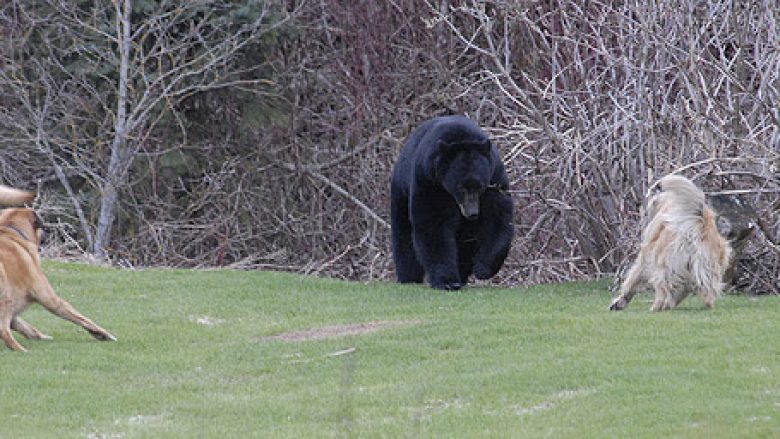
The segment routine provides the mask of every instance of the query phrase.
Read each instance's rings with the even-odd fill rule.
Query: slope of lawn
[[[671,437],[732,438],[780,437],[780,342],[777,334],[780,298],[728,295],[717,302],[714,311],[704,311],[698,298],[688,298],[677,311],[650,314],[650,293],[639,295],[625,313],[607,312],[611,297],[605,282],[547,285],[524,289],[472,287],[456,292],[434,291],[424,287],[383,283],[355,283],[269,272],[158,270],[127,271],[48,261],[44,267],[57,291],[73,305],[119,338],[117,343],[97,342],[88,333],[33,306],[25,315],[27,321],[54,337],[54,341],[20,341],[31,350],[25,354],[0,351],[0,438],[386,437],[649,438]],[[353,335],[314,338],[350,328]]]

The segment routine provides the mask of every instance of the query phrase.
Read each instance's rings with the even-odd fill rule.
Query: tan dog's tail
[[[36,195],[34,192],[17,189],[4,185],[0,185],[0,205],[9,206],[26,204],[33,201]]]

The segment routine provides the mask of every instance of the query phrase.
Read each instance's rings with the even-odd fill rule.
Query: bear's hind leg
[[[412,237],[412,227],[409,220],[407,204],[408,200],[391,200],[391,215],[392,249],[397,281],[401,283],[422,283],[424,279],[424,270],[415,253]]]
[[[417,261],[413,247],[410,241],[408,244],[399,244],[394,252],[394,258],[397,282],[402,283],[422,283],[424,279],[424,270],[422,265]]]

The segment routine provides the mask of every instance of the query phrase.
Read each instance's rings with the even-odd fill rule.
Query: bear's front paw
[[[489,279],[495,275],[495,271],[486,265],[480,263],[476,263],[473,270],[474,274],[477,279],[484,280]]]
[[[437,281],[431,281],[431,287],[435,289],[446,290],[450,291],[459,290],[462,286],[461,282],[453,280],[441,280]]]

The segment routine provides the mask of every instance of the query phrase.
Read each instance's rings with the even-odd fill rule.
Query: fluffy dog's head
[[[45,238],[45,233],[42,220],[34,210],[30,208],[9,208],[0,212],[0,225],[12,229],[24,239],[33,243],[37,246],[41,245]]]

